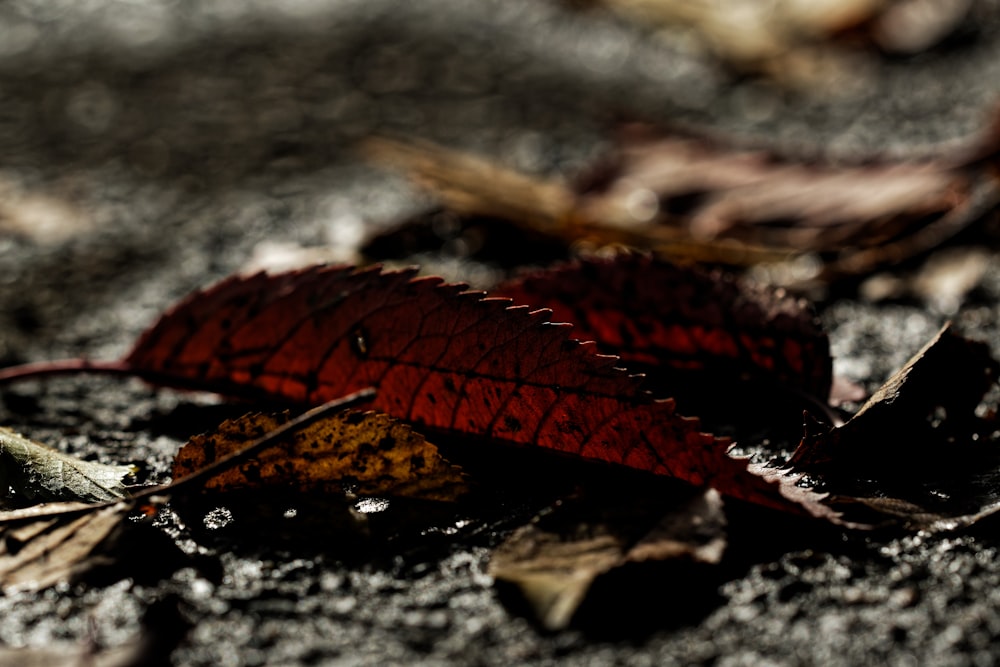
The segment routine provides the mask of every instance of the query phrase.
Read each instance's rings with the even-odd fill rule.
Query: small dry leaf
[[[0,512],[0,589],[6,592],[17,590],[39,590],[61,582],[71,582],[95,567],[105,564],[104,546],[113,541],[124,528],[124,518],[132,509],[131,503],[120,503],[95,508],[77,503],[58,503],[8,512]]]
[[[689,498],[669,508],[638,495],[618,494],[604,499],[597,508],[592,503],[566,502],[558,508],[516,531],[493,553],[489,573],[498,580],[515,585],[545,628],[555,630],[567,627],[598,577],[628,563],[675,560],[709,564],[719,564],[725,547],[724,520],[721,497],[715,490],[694,490]]]
[[[104,502],[124,498],[128,494],[122,480],[136,471],[133,466],[115,466],[81,460],[33,441],[7,428],[0,427],[0,492],[5,492],[8,487],[23,499],[40,502],[77,500],[85,502]]]
[[[1000,364],[992,357],[987,344],[964,338],[947,325],[898,372],[891,377],[844,426],[832,429],[813,424],[789,461],[796,470],[808,470],[821,474],[836,497],[829,500],[832,505],[845,510],[867,509],[914,529],[939,530],[966,526],[1000,509],[1000,496],[997,491],[1000,474],[1000,456],[994,438],[979,432],[993,430],[976,415],[977,406],[1000,375]]]
[[[434,445],[404,424],[381,413],[352,411],[338,414],[316,422],[275,445],[261,450],[255,458],[211,476],[204,485],[207,490],[225,492],[275,486],[286,486],[310,492],[337,493],[349,490],[360,495],[413,497],[431,500],[453,501],[467,490],[462,471],[443,459]],[[288,421],[288,414],[268,415],[256,413],[224,422],[216,432],[195,436],[176,454],[173,471],[174,479],[183,477],[243,448],[250,442]]]
[[[371,391],[363,391],[313,409],[293,419],[285,418],[281,423],[265,429],[260,438],[250,437],[251,442],[228,457],[220,457],[214,467],[200,468],[194,474],[166,486],[148,487],[137,493],[128,501],[91,504],[76,501],[47,503],[0,513],[0,590],[26,589],[37,590],[62,582],[71,582],[97,568],[113,564],[117,576],[146,576],[157,568],[178,566],[180,561],[175,558],[180,553],[162,532],[146,523],[125,520],[142,503],[142,512],[146,514],[204,479],[200,476],[229,470],[273,441],[307,424],[313,424],[331,411],[369,397]],[[148,553],[156,553],[155,559],[147,559]]]
[[[871,461],[875,458],[896,466],[908,459],[918,447],[919,442],[913,442],[907,437],[926,430],[931,420],[938,411],[955,428],[966,427],[976,419],[975,410],[984,395],[1000,375],[1000,364],[992,358],[987,344],[970,340],[955,332],[950,324],[946,324],[935,336],[879,389],[870,398],[845,425],[818,434],[808,434],[789,461],[798,469],[839,463],[850,466],[856,465],[852,460],[859,456]]]

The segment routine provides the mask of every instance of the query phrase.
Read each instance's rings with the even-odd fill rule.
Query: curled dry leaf
[[[892,435],[913,435],[924,431],[939,409],[952,427],[969,432],[968,427],[977,420],[975,410],[986,392],[1000,377],[1000,364],[992,358],[987,344],[966,338],[955,332],[948,323],[898,371],[880,387],[847,423],[840,427],[817,434],[807,434],[789,462],[799,468],[834,464],[863,456],[870,461],[879,456],[882,461],[897,464],[919,444]]]
[[[740,373],[766,376],[825,399],[830,393],[832,366],[828,339],[812,309],[803,301],[774,290],[753,287],[694,267],[680,266],[639,254],[620,254],[610,259],[586,259],[555,268],[533,272],[498,287],[493,293],[512,298],[516,303],[552,309],[554,320],[574,323],[574,334],[582,339],[597,341],[603,351],[619,355],[624,361],[669,365],[685,369],[715,369],[722,367]]]
[[[0,427],[0,491],[5,491],[8,486],[22,499],[36,502],[77,500],[85,502],[111,501],[126,497],[127,493],[123,480],[135,472],[134,466],[116,466],[81,460],[33,441],[7,428]]]
[[[454,500],[467,490],[461,470],[447,463],[440,455],[437,448],[407,426],[383,414],[372,412],[346,412],[323,419],[262,450],[252,459],[208,478],[204,483],[205,490],[222,492],[280,486],[321,493],[351,491],[360,495],[398,496],[447,501]],[[181,478],[235,452],[288,420],[288,412],[276,415],[252,414],[224,422],[216,431],[194,437],[176,454],[172,476]]]
[[[493,552],[488,572],[498,580],[516,586],[544,627],[553,630],[567,628],[597,577],[630,563],[661,561],[677,561],[714,565],[720,562],[725,546],[725,519],[720,496],[713,489],[689,492],[688,497],[665,506],[661,498],[656,500],[627,492],[603,495],[598,505],[591,499],[570,499],[516,531]],[[641,596],[640,591],[633,591],[634,596]]]
[[[831,516],[820,497],[797,485],[793,476],[748,474],[747,461],[728,456],[728,441],[700,432],[698,419],[677,415],[673,400],[655,400],[641,388],[640,380],[615,366],[616,358],[594,354],[593,346],[570,339],[572,326],[547,323],[548,312],[510,306],[507,299],[490,299],[434,278],[415,278],[413,271],[319,267],[299,272],[231,278],[180,303],[145,334],[119,367],[157,381],[228,393],[248,393],[315,404],[369,386],[378,391],[371,407],[426,429],[488,438],[501,443],[535,446],[675,477],[697,485],[710,485],[727,495],[789,511]]]
[[[124,529],[124,519],[132,509],[131,503],[122,502],[95,507],[76,503],[60,503],[0,513],[0,587],[6,592],[14,590],[39,590],[61,582],[73,581],[93,568],[105,563],[104,550]]]
[[[837,506],[870,509],[915,528],[948,529],[967,525],[1000,509],[1000,497],[996,493],[1000,462],[995,438],[975,412],[983,397],[1000,375],[1000,364],[991,356],[988,345],[959,336],[949,323],[880,388],[845,425],[832,429],[813,424],[789,461],[798,470],[809,470],[823,475],[829,488],[838,495]]]

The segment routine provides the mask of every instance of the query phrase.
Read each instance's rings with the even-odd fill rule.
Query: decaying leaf
[[[512,298],[515,303],[551,309],[553,320],[574,323],[574,336],[599,343],[602,351],[620,356],[626,363],[665,364],[689,370],[730,370],[729,375],[746,373],[771,378],[825,399],[830,391],[832,368],[828,339],[814,313],[804,302],[777,291],[758,288],[692,267],[685,267],[637,254],[619,254],[610,259],[587,259],[526,275],[498,287],[493,293]]]
[[[427,429],[481,437],[508,444],[535,446],[675,477],[696,485],[708,484],[727,495],[790,511],[830,516],[818,497],[796,484],[796,478],[773,471],[764,476],[747,473],[747,460],[728,456],[728,441],[700,432],[698,420],[676,414],[673,400],[654,400],[635,377],[615,366],[616,358],[594,354],[592,345],[570,339],[572,326],[547,323],[548,312],[510,306],[509,299],[490,299],[434,278],[415,278],[412,270],[384,272],[377,268],[319,267],[298,272],[233,277],[180,303],[147,332],[119,366],[154,380],[227,393],[249,393],[305,403],[318,403],[369,386],[378,390],[372,408]]]
[[[62,582],[72,581],[93,568],[106,563],[103,555],[106,547],[124,528],[124,519],[133,508],[131,503],[122,502],[96,507],[78,503],[58,503],[0,513],[0,587],[6,592],[25,589],[38,590]]]
[[[1000,185],[982,160],[996,153],[998,137],[993,127],[966,147],[919,160],[870,160],[863,164],[826,164],[817,160],[799,160],[766,151],[729,145],[719,140],[653,133],[648,128],[632,127],[623,132],[617,149],[575,187],[556,179],[531,178],[489,161],[430,144],[374,139],[363,146],[368,157],[403,170],[460,216],[505,219],[571,243],[595,246],[619,244],[648,249],[662,256],[742,266],[765,265],[760,273],[775,283],[799,286],[861,275],[932,249],[987,213],[1000,199]]]
[[[678,502],[674,497],[667,506],[662,498],[626,493],[600,494],[600,503],[593,498],[570,499],[512,534],[492,555],[488,572],[498,580],[516,586],[544,627],[555,630],[567,627],[597,577],[629,563],[670,560],[713,565],[718,564],[725,548],[725,520],[720,496],[714,490],[693,490]]]
[[[898,519],[910,526],[925,529],[951,528],[970,523],[1000,508],[1000,497],[996,493],[1000,464],[1000,454],[995,441],[984,433],[976,410],[986,391],[1000,378],[1000,364],[991,356],[988,345],[962,337],[946,324],[938,334],[864,404],[848,423],[834,429],[812,426],[789,461],[798,470],[811,470],[823,475],[830,489],[836,493],[839,506],[862,506]]]
[[[407,426],[383,414],[372,412],[347,412],[328,417],[261,451],[253,458],[207,479],[203,486],[210,491],[229,491],[284,486],[308,492],[339,493],[349,490],[359,495],[412,497],[433,500],[454,500],[467,490],[461,470],[447,463],[440,455],[437,448]],[[172,476],[181,478],[243,448],[250,442],[288,421],[288,413],[269,415],[256,413],[224,422],[216,431],[194,437],[176,454]]]
[[[93,503],[75,501],[46,503],[20,509],[0,512],[0,590],[41,589],[62,582],[70,582],[95,569],[114,562],[120,577],[133,571],[123,565],[139,565],[145,571],[152,569],[142,550],[157,549],[157,556],[152,562],[158,567],[170,567],[177,564],[177,559],[168,557],[180,553],[170,541],[166,553],[154,540],[165,541],[165,534],[145,524],[125,520],[142,504],[143,514],[162,505],[171,498],[215,475],[220,475],[288,435],[325,417],[330,413],[370,397],[371,390],[356,393],[312,409],[292,419],[284,418],[276,423],[265,433],[258,433],[241,447],[225,454],[216,453],[211,461],[166,486],[146,487],[134,494],[130,500],[116,502],[117,497]],[[145,530],[146,539],[136,539],[136,531]],[[129,539],[119,539],[127,531],[131,532]]]
[[[0,427],[0,490],[5,491],[8,486],[22,499],[39,502],[79,500],[85,502],[98,502],[116,500],[126,497],[127,493],[123,480],[136,471],[133,466],[114,466],[81,460],[30,440],[7,428]]]
[[[875,458],[894,466],[906,461],[920,444],[916,436],[927,431],[937,413],[946,418],[949,425],[960,430],[966,428],[976,420],[975,410],[986,392],[1000,375],[1000,364],[992,358],[987,344],[965,338],[947,324],[870,398],[847,423],[840,427],[817,434],[808,434],[789,461],[799,469],[841,462],[851,466],[860,456],[870,463]]]

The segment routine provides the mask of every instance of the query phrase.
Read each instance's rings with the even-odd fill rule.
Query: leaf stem
[[[273,400],[266,392],[256,390],[253,386],[227,385],[221,381],[209,386],[198,378],[188,378],[181,373],[173,374],[169,372],[148,369],[132,364],[127,358],[112,361],[92,360],[84,358],[67,358],[69,359],[35,362],[0,368],[0,387],[16,382],[82,373],[140,379],[155,386],[180,390],[214,393],[234,398],[255,399],[265,398]]]
[[[127,376],[137,376],[137,371],[121,360],[109,361],[98,361],[82,358],[73,358],[58,360],[35,362],[0,368],[0,385],[18,381],[58,375],[66,375],[78,373],[88,373]]]

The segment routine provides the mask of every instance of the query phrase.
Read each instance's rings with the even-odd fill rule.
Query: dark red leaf
[[[554,269],[540,271],[500,286],[494,293],[512,298],[515,302],[552,309],[554,320],[574,323],[574,336],[598,342],[602,350],[632,361],[694,369],[723,365],[740,373],[763,374],[824,399],[829,395],[832,373],[828,339],[807,304],[780,291],[753,288],[694,267],[684,267],[636,254],[623,254],[611,259],[586,259]]]
[[[570,340],[571,325],[548,323],[549,314],[465,290],[465,286],[445,284],[438,278],[415,278],[413,270],[383,272],[378,269],[314,268],[292,273],[231,278],[195,294],[169,312],[143,336],[124,363],[137,372],[225,393],[255,393],[299,402],[319,403],[368,386],[378,390],[372,407],[425,428],[545,448],[676,477],[697,485],[708,484],[728,495],[777,508],[830,516],[817,495],[795,485],[796,479],[772,468],[748,472],[748,461],[727,456],[728,441],[700,432],[698,419],[677,415],[673,400],[655,400],[640,388],[640,380],[615,367],[617,358],[595,354],[593,345]]]

